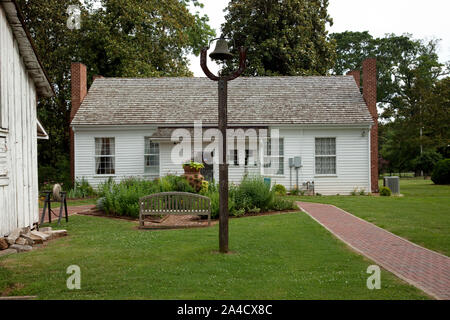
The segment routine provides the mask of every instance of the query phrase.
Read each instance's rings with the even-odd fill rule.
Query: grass
[[[404,197],[340,196],[296,197],[300,201],[332,204],[409,240],[415,243],[444,254],[450,257],[450,186],[435,185],[429,180],[419,179],[401,179],[400,190]]]
[[[370,290],[366,288],[367,267],[373,263],[353,252],[304,213],[287,214],[236,219],[230,220],[230,247],[233,254],[223,255],[216,252],[218,244],[218,226],[198,229],[151,231],[136,230],[136,222],[85,216],[72,216],[67,227],[70,236],[47,243],[45,248],[0,259],[0,292],[10,291],[10,295],[37,295],[39,299],[428,299],[421,291],[405,283],[388,272],[382,271],[381,280],[382,290]],[[81,267],[81,290],[67,290],[66,285],[66,267],[75,264]]]

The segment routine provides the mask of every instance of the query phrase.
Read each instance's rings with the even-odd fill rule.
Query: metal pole
[[[218,106],[219,122],[219,127],[222,137],[221,148],[222,152],[219,167],[219,248],[221,253],[228,253],[228,215],[229,217],[228,208],[228,174],[227,151],[227,80],[221,77],[218,82],[218,92],[219,102]]]
[[[227,253],[229,249],[228,242],[228,220],[229,216],[228,209],[228,175],[227,152],[227,82],[235,79],[241,75],[245,69],[246,53],[246,49],[241,47],[239,50],[239,68],[231,74],[227,76],[216,76],[208,69],[206,56],[208,48],[203,48],[201,52],[200,61],[202,69],[208,78],[214,81],[218,81],[218,113],[219,119],[218,123],[222,138],[219,144],[219,227],[219,251],[222,253]],[[220,155],[220,150],[222,151]]]

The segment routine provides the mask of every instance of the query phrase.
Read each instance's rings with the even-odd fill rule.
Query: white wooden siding
[[[151,178],[152,176],[144,174],[144,155],[145,137],[151,136],[155,130],[151,129],[146,130],[140,129],[135,130],[131,129],[103,130],[93,129],[83,129],[75,128],[75,175],[76,179],[86,179],[92,186],[96,187],[101,183],[111,177],[113,180],[118,181],[128,177],[147,177]],[[95,138],[115,138],[115,175],[97,175],[95,171]]]
[[[282,184],[290,190],[296,183],[295,170],[292,170],[292,185],[290,181],[290,171],[287,160],[296,156],[302,156],[303,167],[299,171],[299,182],[314,181],[316,192],[327,195],[340,194],[348,194],[356,188],[369,191],[369,157],[368,134],[362,136],[363,128],[348,129],[350,128],[335,129],[279,128],[280,137],[284,138],[284,175],[271,176],[272,184]],[[75,171],[77,179],[86,178],[92,186],[97,186],[111,176],[105,175],[96,175],[94,154],[95,142],[96,137],[115,137],[116,174],[110,177],[118,181],[126,177],[141,177],[152,179],[156,176],[144,175],[144,139],[152,134],[156,128],[145,130],[141,129],[117,128],[113,130],[87,129],[75,128]],[[336,137],[337,174],[328,176],[315,176],[315,141],[316,137]],[[184,172],[181,166],[171,161],[171,154],[174,143],[165,141],[160,143],[160,175],[164,176],[169,174],[180,175]],[[248,167],[229,165],[229,182],[238,184],[242,179],[245,173],[258,175],[261,171],[259,167]],[[214,179],[218,182],[218,165],[214,165]]]
[[[31,226],[38,221],[38,190],[37,169],[36,92],[35,86],[28,74],[19,52],[18,45],[8,24],[2,7],[0,6],[0,108],[1,115],[0,135],[3,145],[0,149],[1,157],[0,162],[7,163],[7,175],[0,178],[0,236],[7,234],[17,227]]]

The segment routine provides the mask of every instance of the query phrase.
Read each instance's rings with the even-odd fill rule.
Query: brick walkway
[[[412,243],[408,241],[334,206],[312,203],[298,202],[299,207],[325,228],[342,241],[377,264],[409,283],[419,288],[435,298],[449,300],[450,296],[450,258]]]
[[[80,212],[91,209],[92,208],[96,206],[94,205],[83,205],[81,206],[68,206],[68,213],[69,217]],[[52,222],[56,222],[58,219],[60,208],[58,204],[53,204],[52,202],[52,210],[56,215],[52,214]],[[39,208],[39,223],[42,216],[42,214],[43,208]],[[46,209],[46,213],[44,222],[48,222],[48,212]],[[65,222],[65,214],[63,209],[63,216],[61,220],[63,222]]]

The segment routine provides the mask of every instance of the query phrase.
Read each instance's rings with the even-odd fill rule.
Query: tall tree
[[[98,1],[92,0],[83,1],[73,0],[18,0],[24,14],[26,22],[56,92],[56,97],[40,101],[38,105],[38,116],[50,135],[50,140],[39,143],[39,176],[41,182],[48,179],[69,183],[70,179],[69,160],[69,140],[70,92],[70,65],[72,61],[82,61],[88,66],[89,80],[95,74],[120,77],[191,76],[185,54],[190,52],[197,53],[215,33],[208,25],[208,18],[197,13],[193,14],[189,11],[190,6],[198,7],[203,5],[197,0],[138,1],[104,0],[95,8]],[[77,5],[81,11],[81,30],[69,29],[67,23],[69,5]]]
[[[328,0],[231,0],[226,9],[226,21],[222,26],[223,35],[233,40],[231,47],[236,52],[235,46],[245,46],[248,50],[248,66],[245,72],[247,76],[295,75],[325,75],[333,65],[335,56],[334,43],[328,39],[326,28],[327,23],[331,25],[332,21],[327,12]],[[227,64],[227,69],[232,69],[236,66],[237,60]]]
[[[438,103],[429,103],[435,99],[436,84],[449,70],[438,60],[436,40],[426,41],[413,39],[410,35],[395,36],[393,33],[382,38],[374,38],[367,32],[345,32],[330,35],[336,41],[337,49],[337,57],[336,64],[333,69],[333,74],[343,74],[350,70],[358,69],[365,58],[370,57],[377,57],[378,81],[378,104],[382,120],[387,124],[380,127],[380,153],[395,168],[405,170],[414,170],[414,159],[418,157],[422,151],[434,151],[445,143],[435,133],[440,132],[442,137],[447,129],[445,123],[437,119],[436,114],[442,115],[442,105]]]

